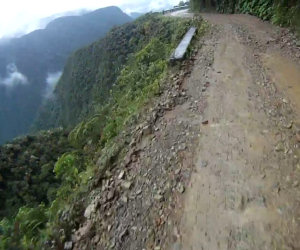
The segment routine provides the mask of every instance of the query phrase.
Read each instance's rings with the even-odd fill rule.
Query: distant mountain
[[[69,16],[81,16],[88,13],[92,12],[84,9],[78,9],[80,10],[70,11],[64,12],[55,14],[41,19],[39,20],[39,24],[40,28],[44,29],[50,22],[58,18]]]
[[[131,12],[130,14],[130,18],[131,17],[134,19],[136,19],[145,14],[146,13],[135,12]]]
[[[79,16],[68,16],[55,19],[48,24],[45,29],[37,30],[26,35],[20,38],[10,40],[9,42],[0,44],[0,144],[16,136],[27,133],[33,121],[40,106],[46,98],[50,96],[48,92],[52,90],[55,83],[59,77],[61,72],[68,57],[72,52],[97,40],[102,37],[114,26],[123,24],[132,20],[129,16],[124,13],[117,7],[107,7]]]

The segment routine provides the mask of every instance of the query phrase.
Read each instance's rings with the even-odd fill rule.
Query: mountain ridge
[[[10,40],[10,42],[0,45],[0,124],[0,144],[16,136],[27,133],[36,115],[38,109],[44,100],[45,92],[47,88],[46,78],[51,73],[56,73],[63,70],[63,67],[68,57],[72,52],[97,40],[102,37],[113,27],[133,20],[117,7],[111,6],[88,13],[81,16],[61,17],[50,22],[45,29],[39,29],[21,37]],[[16,82],[7,71],[7,66],[11,64],[15,65],[16,72],[21,74],[28,80],[26,84],[21,85]],[[9,79],[11,83],[14,87],[4,85],[5,79]]]

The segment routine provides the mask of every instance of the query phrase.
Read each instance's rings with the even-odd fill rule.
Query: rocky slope
[[[68,135],[68,145],[72,145],[68,151],[60,155],[53,168],[54,176],[53,186],[58,183],[50,200],[41,199],[39,206],[34,202],[15,204],[17,213],[10,217],[7,212],[0,222],[0,248],[18,247],[29,248],[85,248],[93,244],[91,237],[97,234],[99,238],[98,247],[108,247],[112,242],[108,243],[101,223],[96,223],[94,214],[100,205],[104,215],[103,222],[112,220],[110,207],[123,215],[118,206],[123,199],[126,204],[129,198],[126,194],[134,185],[134,174],[138,178],[138,172],[127,173],[127,169],[141,150],[136,147],[140,139],[153,131],[155,122],[164,112],[185,99],[185,93],[180,91],[180,82],[186,75],[183,71],[175,77],[179,79],[176,86],[172,86],[172,82],[168,81],[171,69],[168,65],[169,56],[189,27],[193,25],[199,27],[199,36],[204,28],[202,20],[185,19],[164,17],[159,14],[150,14],[132,24],[125,25],[112,31],[107,38],[85,49],[80,50],[66,69],[63,78],[66,82],[60,81],[57,88],[62,96],[58,96],[63,103],[63,108],[70,108],[79,114],[93,105],[99,105],[101,109],[97,109],[83,120],[69,111],[61,114],[80,122]],[[92,99],[90,103],[79,103],[83,99],[93,98],[96,90],[100,92],[109,81],[98,73],[110,69],[104,76],[108,76],[115,80],[107,99]],[[126,223],[116,229],[115,241],[124,239],[134,218],[130,206],[124,208],[127,212]],[[9,169],[2,168],[5,172],[12,168],[22,175],[22,169],[31,169],[31,165],[22,159],[26,151],[26,145],[23,146],[17,158],[23,161],[17,166],[9,165]],[[151,203],[161,200],[162,193],[158,191],[154,195],[149,188],[147,192]],[[39,179],[43,167],[40,163],[39,156],[34,156],[36,161],[34,167],[37,174],[36,179]],[[136,242],[128,240],[127,245],[135,244],[140,247],[145,239],[144,230]],[[13,157],[9,158],[9,151],[4,147],[4,161],[12,162]],[[153,215],[150,209],[146,215],[149,222],[149,230],[152,226]],[[98,54],[106,50],[110,42],[112,50],[105,53],[106,62]],[[156,171],[153,175],[153,182],[159,177],[160,171]],[[13,180],[23,182],[11,173],[9,177]],[[117,175],[116,187],[113,183],[112,173]],[[104,66],[107,64],[118,66],[113,70]],[[22,196],[27,195],[29,189],[24,189]],[[73,77],[82,75],[81,82]],[[90,77],[94,77],[97,81],[90,81]],[[155,156],[154,150],[149,157]],[[65,93],[67,87],[71,93]],[[149,112],[152,116],[143,116]],[[91,84],[91,89],[85,88]],[[35,152],[35,142],[32,147]],[[137,190],[137,195],[143,192]],[[121,247],[119,242],[114,243]],[[128,39],[130,43],[126,48]],[[83,73],[89,71],[90,75]],[[41,187],[46,183],[41,182]],[[151,109],[155,104],[155,110]],[[24,167],[18,166],[24,163]],[[53,175],[48,177],[52,180]],[[51,163],[48,170],[52,168]]]

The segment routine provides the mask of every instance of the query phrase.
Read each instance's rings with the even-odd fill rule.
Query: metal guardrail
[[[196,32],[196,27],[191,27],[188,32],[187,32],[182,40],[176,49],[172,54],[170,58],[170,62],[173,62],[177,60],[182,60],[184,57],[191,42]]]

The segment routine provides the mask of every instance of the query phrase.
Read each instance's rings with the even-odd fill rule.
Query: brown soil
[[[157,250],[172,249],[176,250],[257,249],[300,249],[299,237],[300,233],[300,126],[298,122],[300,113],[300,49],[296,45],[294,37],[286,30],[275,27],[254,17],[243,15],[228,15],[206,14],[202,16],[212,25],[209,31],[195,46],[201,48],[190,59],[174,67],[174,73],[169,78],[162,92],[138,119],[139,125],[134,125],[124,132],[126,149],[124,160],[119,156],[113,170],[107,172],[90,195],[91,203],[86,207],[85,218],[80,229],[75,232],[72,240],[74,249],[152,249]],[[182,11],[171,15],[189,18],[193,16]]]
[[[196,124],[201,135],[193,152],[193,173],[182,202],[184,207],[177,216],[178,222],[170,249],[296,249],[300,249],[300,191],[299,187],[300,169],[299,160],[300,154],[297,134],[299,129],[297,121],[300,117],[300,68],[298,56],[299,48],[285,42],[281,30],[256,18],[245,15],[230,15],[204,14],[204,18],[212,25],[212,31],[203,41],[203,46],[198,55],[197,61],[186,86],[187,92],[198,106],[205,109],[198,109],[200,115],[192,117],[189,122]],[[190,110],[181,110],[175,115],[180,116]],[[204,63],[209,61],[214,63]],[[210,86],[205,88],[205,84]]]

